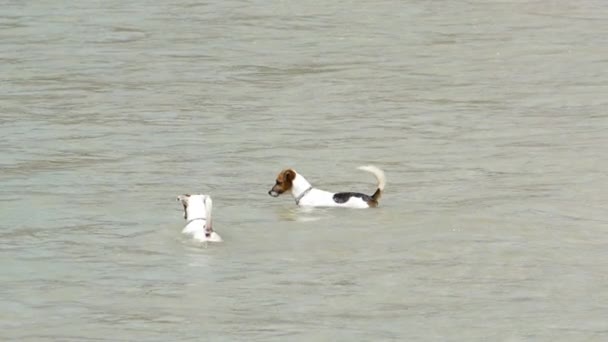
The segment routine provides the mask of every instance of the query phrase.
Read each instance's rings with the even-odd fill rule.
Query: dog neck
[[[199,218],[188,219],[186,223],[186,225],[189,224],[194,221],[201,220],[206,222],[208,220],[204,217],[197,217]]]
[[[186,211],[186,217],[187,223],[194,222],[192,221],[200,220],[207,221],[208,219],[206,211],[206,208],[202,205],[198,203],[193,203],[188,206],[188,207]]]
[[[210,225],[207,218],[203,216],[202,217],[198,217],[190,219],[187,219],[186,223],[186,227],[187,226],[193,222],[196,221],[203,221],[203,227],[205,232],[205,236],[208,238],[210,237],[212,232],[213,232],[213,228]]]
[[[207,217],[207,208],[205,205],[204,198],[196,197],[191,197],[186,210],[186,220],[188,220],[188,223],[198,220],[202,220],[206,221],[210,218]]]
[[[299,204],[299,202],[306,194],[312,190],[312,185],[302,176],[298,174],[296,174],[296,176],[293,181],[292,184],[292,190],[291,188],[292,195],[296,201],[296,204]]]
[[[299,195],[296,197],[295,198],[296,205],[299,205],[300,200],[314,188],[311,186],[305,190]]]
[[[189,220],[194,220],[201,219],[205,220],[207,219],[207,215],[206,210],[202,205],[193,204],[188,207],[186,211],[186,219]]]

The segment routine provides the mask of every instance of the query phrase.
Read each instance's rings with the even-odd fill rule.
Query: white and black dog
[[[220,236],[213,230],[211,212],[212,214],[212,201],[210,196],[202,194],[197,194],[193,195],[187,194],[177,196],[177,201],[180,201],[184,209],[184,217],[187,221],[182,233],[191,235],[196,240],[203,242],[221,242],[222,240]]]
[[[343,192],[335,193],[322,190],[315,188],[301,175],[293,169],[285,169],[278,174],[275,184],[267,194],[276,197],[286,192],[290,191],[297,205],[307,207],[335,207],[358,208],[364,208],[377,207],[381,196],[385,188],[386,180],[384,172],[380,169],[371,165],[358,167],[358,169],[372,173],[376,178],[378,183],[376,191],[370,196],[362,193],[354,192]]]

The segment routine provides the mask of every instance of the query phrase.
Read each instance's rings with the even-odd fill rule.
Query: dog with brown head
[[[296,205],[304,207],[334,207],[357,208],[370,208],[377,207],[381,196],[384,190],[386,182],[386,178],[384,172],[380,169],[372,165],[360,166],[358,169],[368,172],[374,175],[377,181],[377,187],[373,195],[369,195],[359,192],[330,192],[315,188],[300,174],[293,169],[289,168],[281,171],[276,178],[275,184],[268,192],[269,196],[276,197],[287,192],[291,193],[295,201]]]
[[[281,171],[278,175],[276,179],[275,185],[269,190],[268,194],[274,197],[277,197],[282,194],[291,190],[293,186],[293,182],[296,176],[296,172],[292,169],[286,169]]]

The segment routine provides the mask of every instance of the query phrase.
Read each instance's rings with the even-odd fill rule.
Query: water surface
[[[603,1],[443,1],[301,2],[229,1],[206,3],[182,0],[166,4],[150,1],[69,2],[50,1],[0,1],[0,284],[0,338],[7,341],[353,341],[489,341],[600,341],[608,339],[607,207],[608,85],[608,8]],[[273,199],[266,194],[280,169],[293,166],[317,186],[327,190],[374,192],[374,178],[354,168],[371,162],[387,171],[388,185],[379,209],[362,211],[321,209],[303,213],[289,197]],[[226,241],[221,245],[199,246],[180,234],[184,222],[175,195],[201,192],[214,196],[216,229]]]

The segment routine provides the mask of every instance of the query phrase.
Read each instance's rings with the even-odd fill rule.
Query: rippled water
[[[0,22],[0,339],[8,341],[111,341],[304,340],[602,341],[608,339],[608,213],[607,147],[608,143],[608,8],[604,1],[454,1],[300,2],[230,1],[205,3],[183,0],[167,4],[138,0],[125,2],[1,1]],[[370,163],[380,166],[388,175],[387,191],[378,210],[296,210],[292,198],[271,198],[266,194],[280,168],[293,167],[322,189],[374,192],[374,179],[354,167]],[[198,246],[179,233],[184,223],[176,194],[206,192],[214,197],[215,228],[226,241],[220,245]]]

